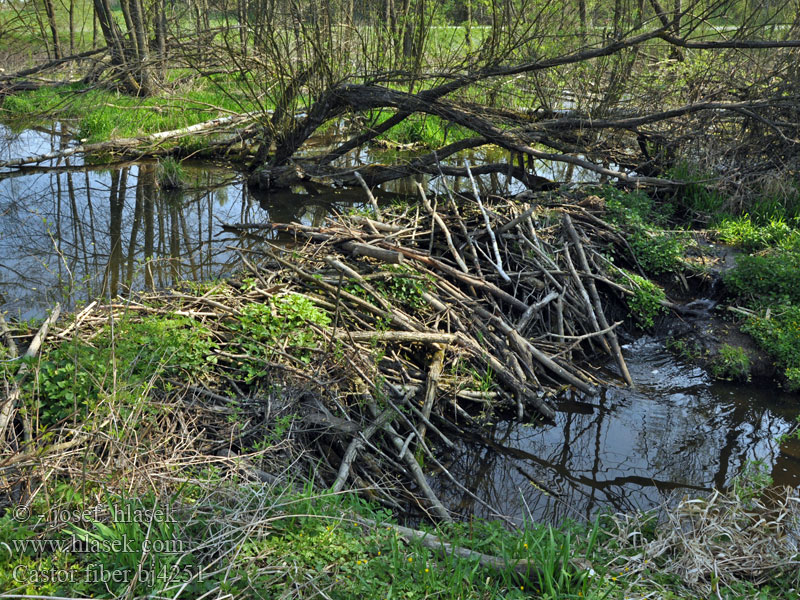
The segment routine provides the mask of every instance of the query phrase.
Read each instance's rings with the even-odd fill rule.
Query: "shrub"
[[[183,374],[196,378],[213,358],[210,353],[216,346],[207,329],[190,318],[150,316],[138,322],[120,320],[113,328],[105,326],[91,344],[78,339],[68,341],[45,353],[38,372],[38,405],[40,419],[44,425],[53,424],[73,414],[86,415],[106,396],[116,394],[119,390],[114,388],[116,380],[125,381],[128,392],[143,385],[148,385],[158,378]]]
[[[307,364],[311,362],[312,352],[318,345],[319,336],[312,326],[327,327],[331,321],[326,311],[319,308],[306,296],[294,293],[280,296],[273,296],[265,303],[251,303],[244,307],[239,321],[230,325],[235,333],[234,341],[240,345],[247,353],[255,358],[268,359],[275,350],[288,351],[294,356]],[[241,364],[248,381],[264,374],[266,370],[256,361]]]
[[[688,239],[686,234],[666,233],[654,225],[664,226],[669,218],[665,206],[657,210],[652,198],[642,191],[627,192],[611,187],[605,187],[600,192],[606,200],[606,208],[609,214],[609,220],[620,225],[629,230],[629,241],[636,260],[646,272],[656,274],[674,271],[682,266],[682,259]]]
[[[741,329],[754,337],[761,347],[774,357],[778,366],[784,369],[784,373],[787,378],[792,389],[800,389],[800,306],[790,306],[785,305],[774,307],[770,312],[770,317],[763,316],[751,318]]]
[[[645,328],[654,326],[654,318],[667,309],[661,303],[666,297],[663,289],[653,282],[638,275],[626,271],[627,278],[633,283],[633,295],[626,297],[627,302],[631,315],[636,318],[640,325]]]
[[[717,379],[732,381],[745,381],[749,379],[750,375],[750,361],[744,349],[740,347],[735,347],[728,344],[723,344],[720,348],[718,354],[712,358],[709,365],[709,369],[712,375]]]
[[[724,276],[724,281],[729,290],[735,294],[759,303],[800,303],[800,252],[784,248],[778,248],[761,255],[749,256],[741,256],[737,258],[737,266]]]

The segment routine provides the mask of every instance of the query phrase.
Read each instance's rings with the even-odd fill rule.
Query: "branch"
[[[45,70],[55,67],[68,62],[85,58],[105,52],[109,48],[104,47],[65,57],[53,60],[34,67],[22,70],[12,74],[4,75],[0,75],[0,82],[4,82],[38,73]]]

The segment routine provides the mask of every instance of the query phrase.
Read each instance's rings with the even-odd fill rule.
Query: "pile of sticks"
[[[433,198],[419,185],[420,205],[382,211],[365,184],[372,209],[366,214],[343,216],[323,228],[293,223],[230,224],[228,230],[269,240],[267,250],[240,251],[256,277],[268,272],[334,314],[333,324],[325,333],[325,348],[343,348],[351,372],[348,408],[333,412],[320,404],[313,422],[326,430],[325,457],[335,476],[333,487],[339,491],[350,478],[362,489],[385,488],[386,464],[394,465],[396,473],[410,473],[432,514],[441,519],[450,517],[429,488],[415,455],[437,462],[425,438],[434,436],[436,445],[453,446],[447,432],[477,424],[474,415],[501,412],[523,418],[553,419],[555,412],[550,400],[568,385],[590,394],[606,383],[585,367],[614,361],[626,384],[632,384],[615,331],[621,322],[608,322],[605,305],[632,291],[606,272],[612,268],[606,256],[611,246],[626,247],[622,235],[600,217],[603,207],[598,197],[582,202],[554,202],[547,193],[512,200],[496,197],[481,198],[475,185],[472,194],[456,198],[452,192]],[[381,469],[355,458],[365,447],[382,450]],[[373,439],[383,430],[388,449]]]
[[[277,416],[278,403],[302,425],[289,430],[317,468],[314,479],[337,491],[354,486],[402,512],[415,505],[435,519],[451,520],[450,511],[437,499],[420,464],[422,459],[458,485],[437,458],[436,449],[454,447],[454,437],[492,415],[503,414],[522,419],[554,419],[553,398],[568,386],[590,395],[607,383],[591,368],[615,361],[622,379],[631,384],[615,331],[621,322],[608,320],[610,305],[620,315],[618,299],[632,291],[605,256],[615,248],[624,252],[625,241],[614,226],[602,221],[603,204],[597,197],[567,200],[544,193],[511,199],[472,193],[456,198],[453,191],[433,198],[419,185],[420,203],[381,209],[365,184],[368,201],[364,213],[337,217],[321,228],[294,223],[231,224],[224,227],[236,233],[237,247],[249,281],[231,281],[204,292],[173,290],[90,304],[65,328],[55,324],[47,345],[76,337],[90,344],[103,324],[155,314],[185,316],[203,325],[214,337],[214,373],[201,382],[170,380],[168,386],[154,385],[150,395],[159,403],[174,401],[191,412],[200,433],[190,434],[191,427],[171,425],[172,435],[190,435],[192,461],[203,455],[229,462],[231,452],[250,452],[247,431],[263,432]],[[286,294],[305,297],[330,318],[330,324],[306,322],[304,340],[315,340],[299,354],[291,339],[281,339],[259,356],[251,356],[242,338],[241,318],[254,303],[271,305]],[[219,415],[234,411],[247,423],[236,430],[222,427]],[[36,441],[13,443],[22,458],[36,455]],[[6,404],[0,422],[8,432],[16,409],[15,402]],[[261,480],[269,480],[269,466],[252,458],[251,469]],[[257,363],[264,374],[260,380],[244,373],[246,364]],[[69,437],[70,447],[88,442],[89,437]],[[279,400],[269,395],[278,387],[285,391]],[[265,413],[259,401],[269,396]]]

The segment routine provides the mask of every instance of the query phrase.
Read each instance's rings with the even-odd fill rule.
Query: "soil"
[[[743,381],[766,380],[780,384],[781,375],[772,359],[750,335],[740,330],[746,318],[727,309],[727,300],[723,277],[725,273],[736,266],[737,249],[712,242],[700,231],[695,237],[697,245],[690,253],[688,261],[704,267],[704,274],[681,285],[677,279],[670,285],[665,286],[668,297],[683,297],[679,313],[674,311],[658,327],[666,338],[668,347],[684,358],[697,364],[722,379]],[[746,356],[749,368],[738,375],[728,373],[720,374],[719,366],[724,362],[720,349],[727,347],[741,349]],[[687,298],[687,287],[691,293]]]

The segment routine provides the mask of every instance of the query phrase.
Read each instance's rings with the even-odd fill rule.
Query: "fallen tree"
[[[649,185],[674,188],[686,183],[686,175],[675,177],[675,168],[688,163],[692,172],[735,193],[747,188],[768,171],[787,173],[797,167],[797,109],[800,93],[794,61],[799,47],[797,20],[771,29],[764,22],[783,17],[780,6],[766,17],[752,12],[724,30],[709,29],[706,22],[728,5],[694,2],[666,13],[654,2],[652,16],[641,6],[627,15],[622,4],[614,10],[614,36],[587,33],[585,26],[569,31],[577,16],[566,6],[553,36],[554,15],[522,1],[521,5],[493,6],[491,35],[479,52],[443,48],[426,36],[413,67],[378,61],[373,70],[362,70],[362,60],[346,49],[345,37],[328,38],[316,30],[303,31],[308,46],[287,68],[289,81],[275,97],[285,105],[310,100],[294,118],[287,111],[261,122],[261,151],[252,165],[251,184],[265,189],[285,187],[304,180],[320,179],[344,185],[357,185],[352,168],[341,162],[342,156],[357,155],[364,146],[405,126],[408,121],[431,119],[443,133],[443,143],[424,156],[402,160],[396,165],[366,165],[358,168],[368,184],[375,185],[414,174],[466,176],[459,164],[466,152],[486,144],[507,150],[509,161],[484,165],[483,173],[502,173],[535,191],[554,184],[536,171],[545,164],[563,164],[601,180],[614,179],[626,185]],[[303,147],[318,131],[344,118],[364,124],[332,150],[316,153]],[[255,45],[266,65],[276,60],[267,37]],[[325,57],[307,49],[338,47],[342,53]],[[374,32],[363,32],[363,53],[367,55]],[[453,130],[463,137],[447,144],[447,131]],[[694,60],[703,64],[703,73],[695,73]],[[510,27],[495,27],[495,23],[515,23]]]

